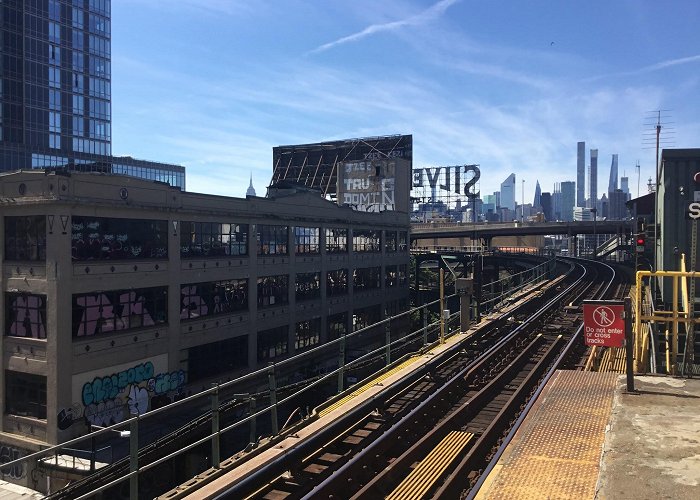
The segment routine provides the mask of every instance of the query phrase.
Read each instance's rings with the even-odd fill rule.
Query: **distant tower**
[[[246,197],[250,196],[254,197],[256,196],[256,192],[253,186],[252,179],[252,174],[251,172],[250,180],[250,184],[246,192]]]
[[[626,195],[626,199],[629,200],[630,199],[629,182],[629,181],[628,177],[624,176],[620,178],[620,188],[625,194]]]
[[[576,192],[575,191],[575,182],[571,181],[566,181],[556,185],[555,183],[555,197],[558,193],[558,219],[564,221],[572,221],[573,217],[574,205]]]
[[[585,207],[586,203],[585,194],[585,142],[577,142],[577,169],[576,192],[576,206],[581,207]]]
[[[533,208],[537,209],[538,208],[542,207],[541,198],[541,190],[538,179],[536,182],[535,195],[534,194]]]
[[[500,207],[509,209],[513,212],[515,212],[516,205],[515,200],[515,191],[516,177],[514,173],[512,173],[501,183],[500,198]]]
[[[618,188],[618,154],[613,154],[612,157],[608,189],[608,193],[614,193]]]
[[[589,208],[597,208],[598,199],[597,194],[597,186],[598,182],[597,178],[598,158],[598,149],[590,149],[590,164],[589,187]]]

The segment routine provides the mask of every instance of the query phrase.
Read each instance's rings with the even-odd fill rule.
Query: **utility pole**
[[[524,187],[525,181],[526,180],[522,179],[521,199],[521,225],[524,221]]]

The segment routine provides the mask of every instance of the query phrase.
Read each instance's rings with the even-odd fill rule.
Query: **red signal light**
[[[645,238],[643,237],[637,237],[636,242],[637,245],[640,246],[644,246],[645,244]]]

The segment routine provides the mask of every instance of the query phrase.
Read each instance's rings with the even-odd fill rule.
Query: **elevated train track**
[[[427,365],[394,389],[389,388],[368,404],[358,406],[301,446],[219,490],[212,498],[422,498],[434,496],[453,498],[470,495],[504,446],[507,437],[556,367],[582,367],[580,344],[581,302],[585,299],[617,298],[626,290],[613,268],[604,264],[569,260],[570,269],[566,276],[539,293],[538,301],[524,303],[480,328],[441,358]]]

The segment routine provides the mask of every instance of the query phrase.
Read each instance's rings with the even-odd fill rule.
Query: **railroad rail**
[[[581,303],[584,299],[608,298],[622,289],[613,287],[618,278],[611,267],[601,263],[582,263],[571,260],[571,269],[564,281],[540,294],[545,306],[532,311],[532,305],[525,304],[476,332],[447,356],[417,373],[417,379],[373,402],[373,409],[353,413],[355,419],[336,423],[333,434],[321,433],[298,453],[290,453],[227,488],[215,498],[371,498],[398,495],[402,498],[421,498],[429,496],[458,497],[473,490],[516,422],[554,368],[568,363],[580,363],[581,354],[572,349],[580,341]]]

